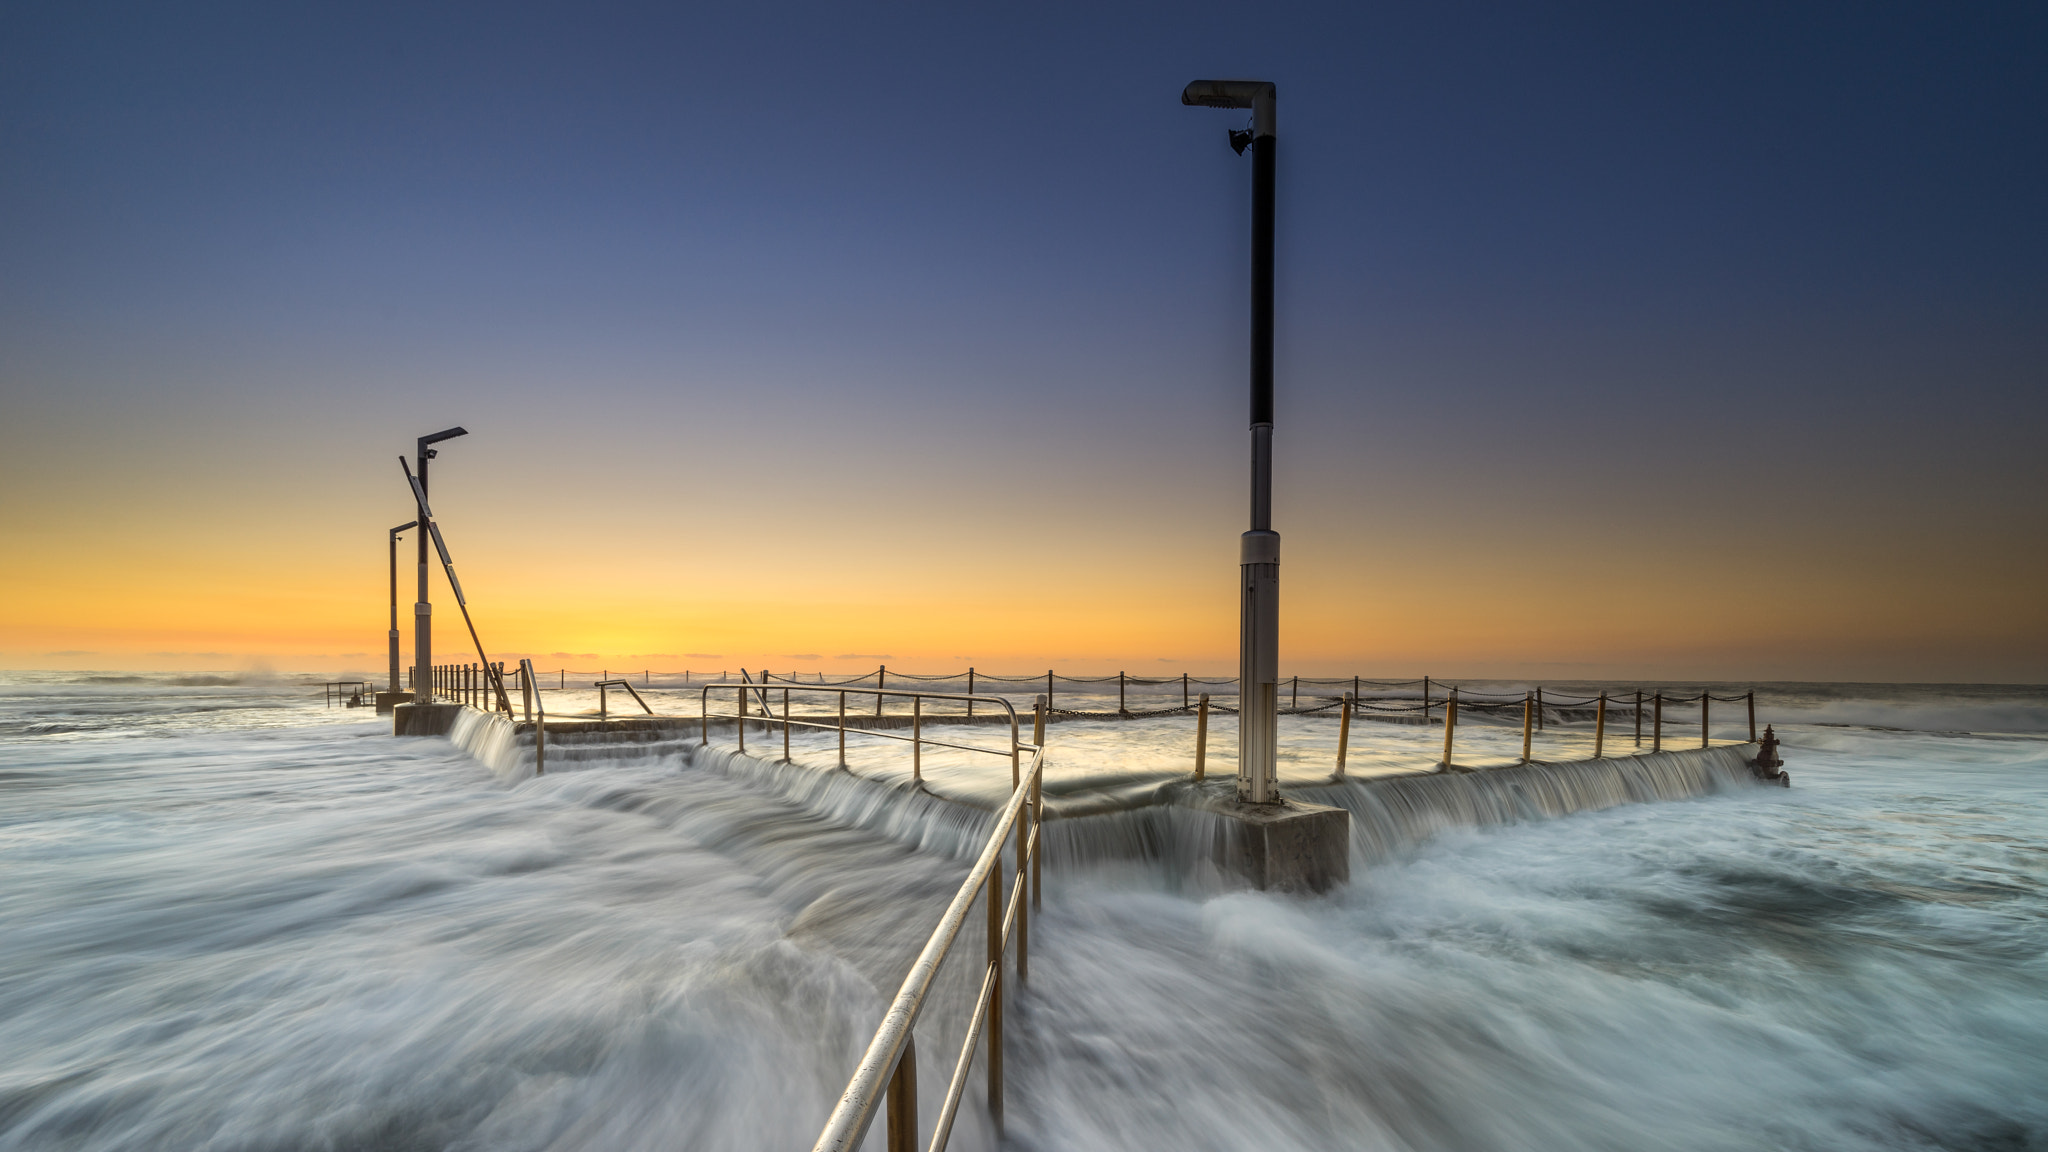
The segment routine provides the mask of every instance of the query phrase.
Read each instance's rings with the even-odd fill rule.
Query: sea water
[[[510,781],[442,739],[391,739],[387,721],[323,705],[317,682],[11,674],[0,693],[0,1149],[740,1149],[809,1146],[905,967],[966,867],[957,842],[879,833],[768,779],[685,754],[604,761]],[[1388,857],[1356,861],[1350,886],[1315,900],[1191,886],[1143,868],[1059,869],[1033,926],[1031,983],[1010,1001],[1007,1118],[1012,1146],[1048,1149],[2048,1149],[2048,697],[2038,690],[1765,686],[1759,712],[1778,725],[1795,784],[1440,832]],[[1184,752],[1185,720],[1054,724],[1050,760],[1068,774],[1170,763]],[[927,1127],[950,1057],[973,963],[956,960],[919,1034]],[[1423,767],[1442,731],[1361,725],[1355,738]],[[1299,717],[1282,735],[1302,765],[1326,756],[1331,730]],[[976,1076],[955,1147],[992,1147]]]

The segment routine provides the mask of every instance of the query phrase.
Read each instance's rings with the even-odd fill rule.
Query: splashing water
[[[0,686],[0,1123],[0,1148],[754,1149],[809,1146],[910,956],[961,875],[973,827],[871,828],[812,792],[714,756],[578,761],[571,769],[509,783],[444,740],[392,740],[383,722],[323,712],[302,686],[15,679]],[[1186,885],[1162,867],[1062,868],[1033,931],[1032,981],[1010,1010],[1008,1135],[1017,1147],[1051,1149],[2026,1149],[2048,1143],[2048,726],[2039,693],[1889,695],[1808,688],[1807,722],[1783,726],[1796,785],[1549,817],[1506,804],[1489,827],[1439,827],[1354,860],[1354,884],[1327,899],[1301,900]],[[1173,772],[1184,753],[1184,722],[1055,725],[1050,756],[1065,774]],[[921,1033],[927,1126],[971,964],[956,964]],[[1431,734],[1384,727],[1370,737],[1390,755],[1425,752]],[[1302,765],[1320,756],[1329,728],[1293,728]],[[993,1144],[971,1101],[955,1147]],[[1009,773],[938,759],[938,773]],[[2004,732],[1952,730],[1991,717]]]

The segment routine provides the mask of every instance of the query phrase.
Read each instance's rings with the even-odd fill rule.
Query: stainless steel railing
[[[535,726],[536,754],[536,776],[544,774],[546,738],[546,713],[530,659],[522,658],[520,662],[522,693],[527,719],[534,720],[538,716]]]
[[[834,685],[811,687],[795,684],[780,684],[774,687],[748,682],[717,681],[700,686],[701,743],[708,743],[711,720],[709,697],[714,689],[735,691],[738,748],[745,752],[746,725],[750,719],[770,727],[780,726],[783,734],[783,759],[789,759],[789,737],[792,726],[837,731],[839,763],[845,764],[846,700],[848,694],[876,697],[878,704],[886,697],[906,698],[912,701],[911,737],[869,728],[852,730],[866,736],[912,743],[914,780],[922,782],[922,748],[928,746],[1008,756],[1012,765],[1013,786],[1018,782],[1023,749],[1031,746],[1020,742],[1016,706],[1001,696],[868,688]],[[999,705],[1009,720],[1010,738],[1008,751],[931,739],[922,735],[924,702],[928,699]],[[791,693],[837,696],[838,706],[835,724],[795,718],[790,711]],[[748,715],[748,695],[759,697],[763,711],[758,719]],[[771,691],[781,694],[782,716],[773,714]],[[1042,695],[1038,700],[1041,726],[1045,700]]]
[[[652,709],[627,680],[622,679],[599,680],[592,685],[600,691],[600,721],[608,719],[607,698],[607,689],[614,687],[624,688],[649,716],[654,714]]]
[[[783,716],[764,715],[759,722],[783,727],[785,760],[791,726],[837,730],[840,761],[844,764],[846,695],[910,697],[913,704],[913,736],[856,728],[857,735],[912,742],[914,758],[926,744],[1011,758],[1013,792],[998,814],[982,851],[912,965],[814,1147],[814,1152],[852,1152],[860,1146],[879,1108],[886,1113],[888,1152],[918,1152],[917,1067],[913,1030],[941,968],[978,898],[985,904],[987,924],[983,979],[926,1152],[944,1150],[964,1094],[977,1044],[984,1044],[988,1108],[1000,1133],[1004,1106],[1003,1019],[1006,958],[1015,939],[1017,981],[1028,981],[1030,911],[1042,904],[1040,842],[1043,808],[1045,696],[1035,701],[1032,744],[1020,743],[1015,707],[1004,697],[828,686],[808,689],[791,684],[774,689],[782,694]],[[1002,708],[1010,719],[1011,737],[1008,750],[924,739],[921,732],[922,703],[927,699],[987,703]],[[762,684],[725,682],[705,685],[700,692],[703,742],[709,744],[709,692],[729,688],[737,693],[737,732],[744,751],[747,693],[759,694],[765,710],[771,702]],[[837,695],[839,707],[835,724],[795,719],[790,712],[790,692]],[[1002,849],[1015,838],[1014,866],[1006,900]],[[1029,751],[1028,768],[1019,758]]]

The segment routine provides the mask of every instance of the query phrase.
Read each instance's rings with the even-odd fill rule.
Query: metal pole
[[[1120,671],[1118,676],[1119,690],[1119,705],[1118,712],[1120,716],[1126,714],[1125,673]]]
[[[1595,744],[1593,755],[1594,760],[1603,758],[1605,717],[1607,702],[1607,695],[1604,691],[1599,694],[1596,710],[1596,721]]]
[[[975,669],[970,665],[967,676],[967,693],[970,697],[966,704],[966,715],[971,718],[974,714],[974,702],[971,698],[975,691]]]
[[[1639,689],[1635,690],[1634,717],[1634,746],[1640,749],[1642,730],[1641,718],[1642,706],[1642,692]]]
[[[1538,731],[1544,730],[1545,725],[1543,691],[1539,686],[1535,691],[1535,703],[1536,707],[1535,726]]]
[[[1525,699],[1523,733],[1522,762],[1529,763],[1531,758],[1532,718],[1534,707],[1533,694],[1525,692]]]
[[[838,754],[839,764],[844,768],[846,761],[845,754],[846,732],[845,722],[846,710],[846,692],[842,691],[838,694]]]
[[[790,694],[789,689],[785,688],[782,694],[783,712],[783,759],[786,764],[791,761],[790,752]]]
[[[1004,1105],[1003,1033],[1003,971],[1002,902],[1003,890],[1001,861],[998,855],[987,873],[987,959],[993,985],[986,1020],[986,1042],[987,1102],[998,1138],[1002,1134]]]
[[[737,705],[737,719],[736,726],[738,751],[744,754],[745,748],[744,741],[746,713],[747,709],[745,689],[741,687],[736,689]]]
[[[1209,694],[1204,692],[1199,698],[1197,717],[1198,721],[1195,759],[1194,780],[1199,781],[1205,779],[1205,765],[1208,722]]]
[[[1453,740],[1457,717],[1458,705],[1457,689],[1453,686],[1450,690],[1447,701],[1445,717],[1445,738],[1442,764],[1445,768],[1451,766],[1453,753]]]
[[[1290,699],[1290,710],[1294,710],[1298,708],[1298,692],[1299,676],[1292,677]]]
[[[1035,909],[1041,906],[1042,894],[1041,864],[1043,857],[1043,799],[1042,792],[1047,701],[1045,697],[1040,697],[1034,701],[1033,743],[1038,748],[1037,767],[1032,780],[1033,791],[1032,795],[1033,827],[1038,830],[1041,838],[1039,847],[1032,855],[1032,904]]]
[[[389,691],[396,692],[400,690],[400,668],[401,664],[400,635],[398,620],[398,590],[396,548],[401,533],[416,526],[416,521],[389,530],[390,591],[388,644],[389,648]]]
[[[1344,778],[1349,735],[1354,697],[1352,694],[1345,694],[1340,719],[1340,729],[1334,778],[1340,780]]]
[[[1430,721],[1431,700],[1430,687],[1430,678],[1426,676],[1423,679],[1423,720],[1426,726]]]
[[[1701,748],[1709,747],[1709,707],[1711,699],[1710,694],[1703,691],[1701,698],[1702,715],[1701,720]]]
[[[1241,798],[1258,804],[1276,801],[1277,725],[1278,581],[1281,536],[1272,528],[1272,439],[1274,428],[1274,232],[1277,141],[1276,89],[1272,83],[1257,81],[1196,81],[1185,88],[1181,101],[1186,105],[1251,109],[1254,121],[1249,144],[1253,151],[1252,246],[1249,386],[1251,443],[1250,528],[1240,539],[1240,738],[1238,786]]]
[[[921,696],[913,696],[913,779],[921,783]]]
[[[1048,710],[1050,709],[1053,698],[1053,670],[1049,669],[1047,675],[1047,691],[1045,695]]]
[[[1749,741],[1754,743],[1757,739],[1755,724],[1754,690],[1750,690],[1746,695]]]
[[[1182,678],[1183,680],[1183,709],[1185,710],[1189,705],[1189,681],[1188,674],[1184,673]]]
[[[918,1143],[917,1075],[914,1036],[906,1030],[901,1056],[889,1082],[886,1094],[887,1152],[922,1152]]]
[[[878,670],[878,690],[886,689],[886,665],[879,665]],[[883,714],[883,706],[884,698],[878,691],[876,707],[876,716],[880,718]]]
[[[1653,745],[1653,752],[1661,752],[1662,707],[1663,703],[1661,692],[1654,694]]]

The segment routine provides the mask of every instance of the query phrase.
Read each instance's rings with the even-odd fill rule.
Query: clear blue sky
[[[458,452],[478,474],[547,465],[550,516],[590,526],[589,547],[682,501],[731,508],[704,480],[751,477],[777,502],[859,491],[946,519],[990,497],[1052,510],[1037,541],[1093,541],[1131,584],[1221,555],[1220,645],[1229,646],[1229,553],[1241,513],[1248,168],[1223,142],[1234,115],[1180,107],[1178,89],[1196,76],[1261,76],[1280,85],[1280,529],[1327,567],[1287,573],[1334,620],[1350,595],[1450,612],[1445,595],[1507,597],[1500,616],[1450,651],[1491,668],[1540,659],[1566,632],[1521,634],[1563,584],[1668,587],[1715,622],[1612,647],[1615,668],[1762,657],[1796,620],[1827,618],[1813,674],[1998,679],[2048,676],[2040,578],[2048,335],[2048,9],[2040,4],[1101,6],[112,5],[14,3],[0,11],[0,381],[10,413],[4,515],[40,556],[110,547],[121,507],[192,522],[182,538],[228,548],[206,525],[229,489],[305,523],[306,539],[379,530],[399,502],[383,463],[417,433],[461,421],[479,434]],[[1374,647],[1398,611],[1344,619],[1359,658],[1428,661],[1426,636]],[[37,630],[31,613],[6,618],[6,654],[116,643]],[[866,554],[827,533],[811,563],[834,579]],[[556,490],[604,475],[623,482],[597,512]],[[55,562],[14,578],[15,599],[54,595]],[[989,543],[936,528],[917,547],[966,552]],[[333,498],[360,485],[381,499],[358,514]],[[1130,637],[1133,659],[1165,641]]]

